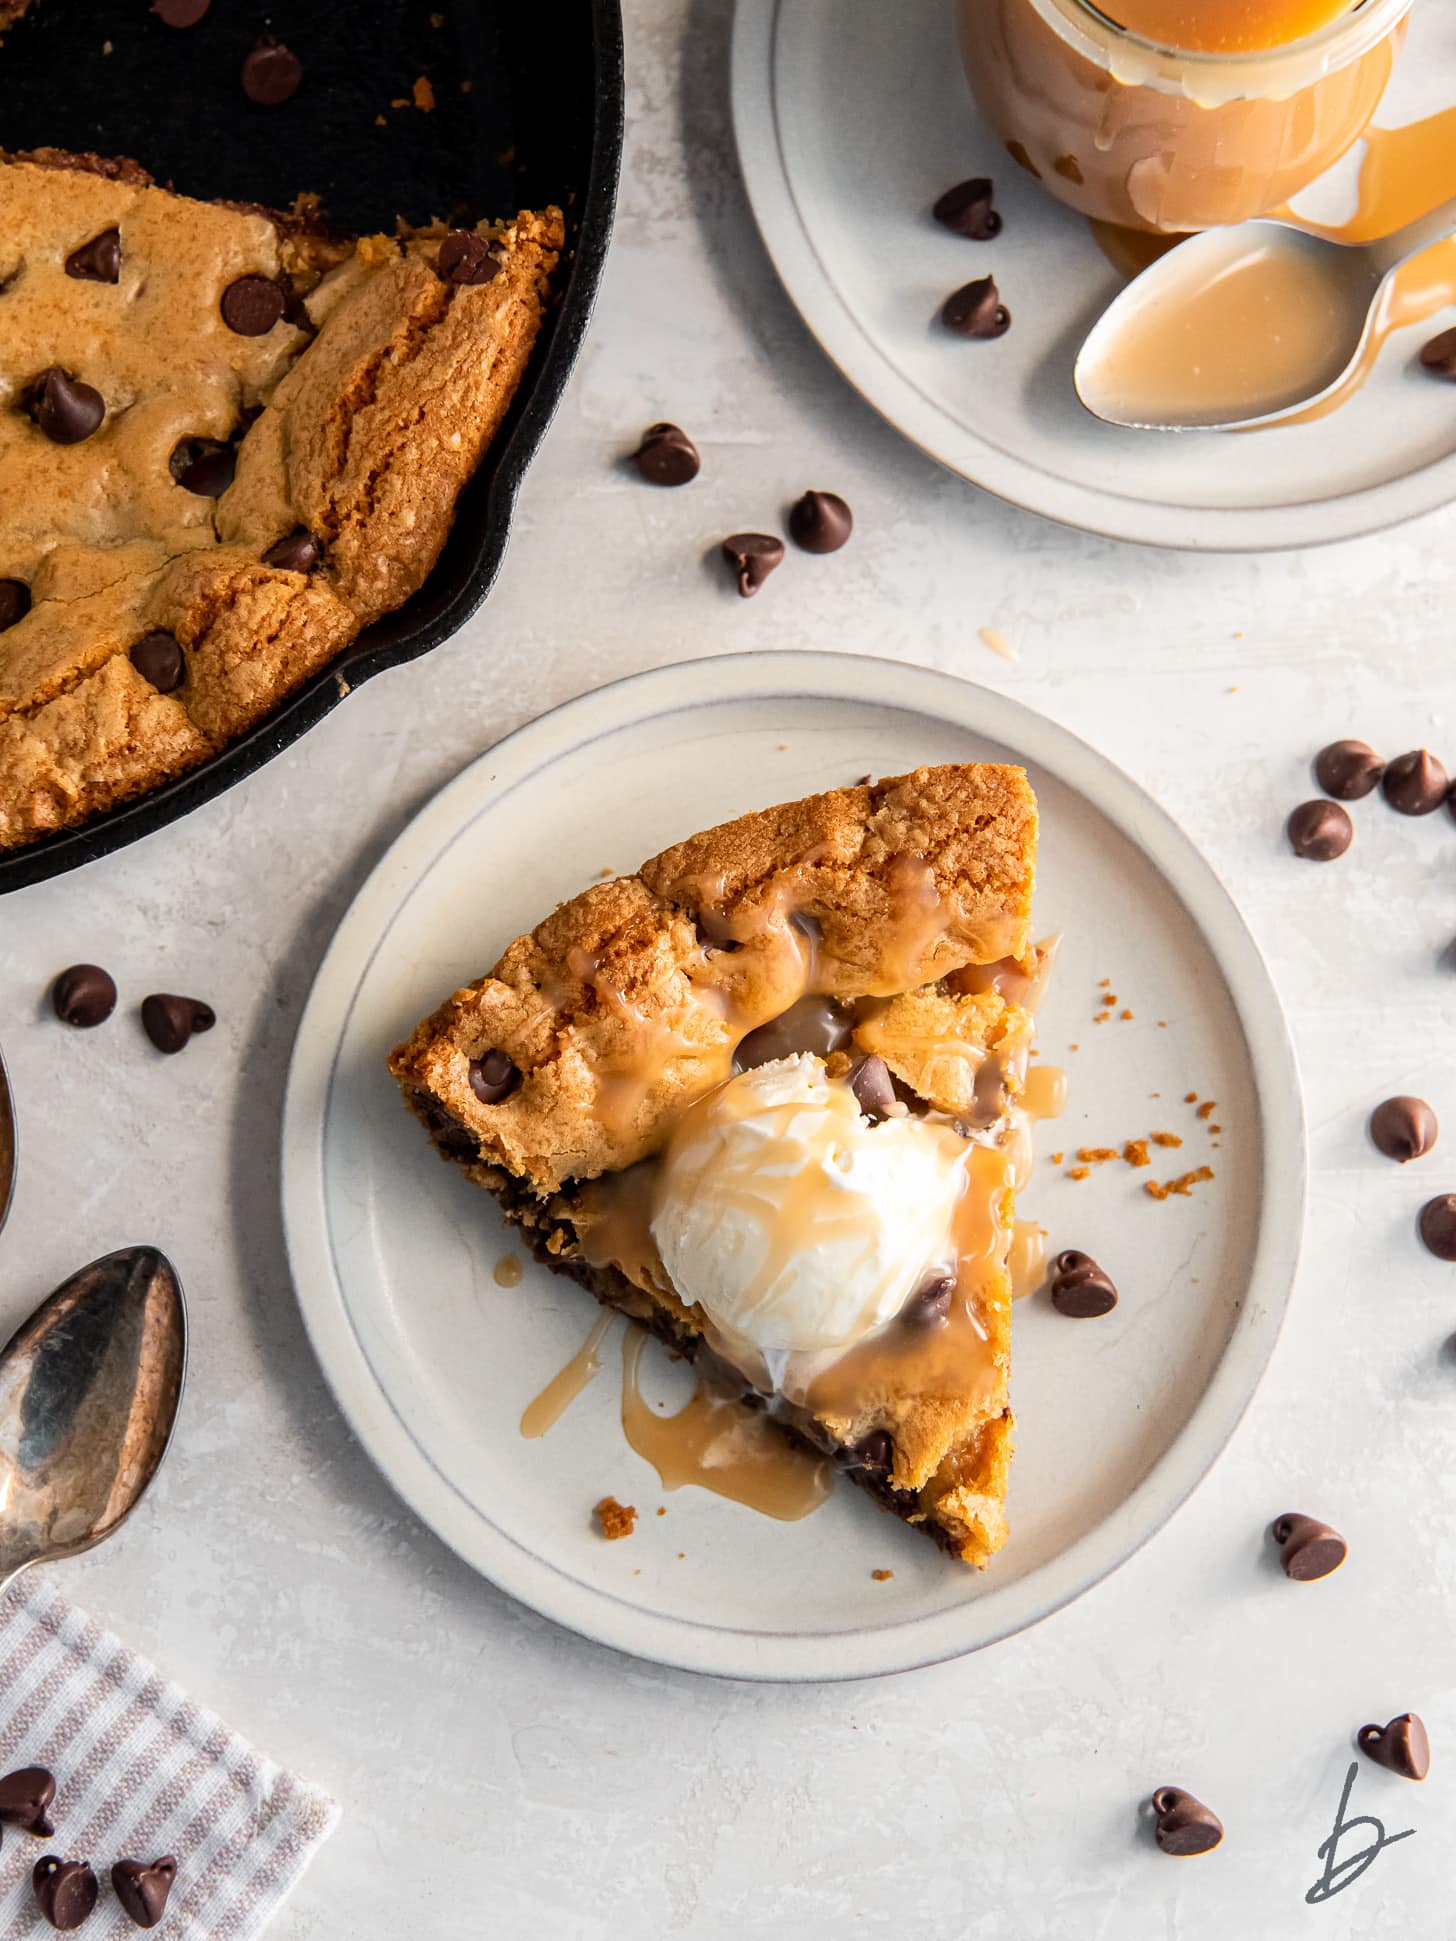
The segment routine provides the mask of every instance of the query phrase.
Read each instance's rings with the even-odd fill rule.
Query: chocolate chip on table
[[[894,1452],[892,1440],[887,1431],[875,1430],[862,1439],[851,1451],[852,1458],[857,1466],[879,1470],[888,1470],[892,1464]]]
[[[24,581],[5,578],[0,580],[0,633],[18,623],[30,609],[32,601],[29,587]]]
[[[829,554],[841,549],[851,536],[854,522],[851,508],[841,496],[831,492],[809,490],[792,506],[788,521],[790,535],[800,548],[814,554]]]
[[[483,1058],[471,1061],[468,1070],[468,1081],[475,1096],[483,1104],[491,1105],[501,1102],[515,1091],[522,1081],[522,1073],[508,1054],[498,1048],[486,1053]]]
[[[1221,1843],[1224,1831],[1222,1823],[1213,1811],[1183,1789],[1163,1785],[1151,1795],[1154,1816],[1154,1836],[1160,1851],[1175,1857],[1191,1857],[1211,1851]]]
[[[41,1913],[52,1928],[62,1931],[76,1930],[88,1919],[96,1905],[98,1894],[97,1877],[88,1863],[78,1860],[63,1860],[53,1855],[47,1855],[37,1862],[32,1872],[33,1893]]]
[[[1118,1293],[1109,1276],[1091,1256],[1077,1250],[1067,1250],[1056,1256],[1050,1281],[1050,1297],[1057,1310],[1070,1318],[1098,1318],[1112,1311],[1118,1303]]]
[[[773,570],[781,564],[785,555],[784,543],[775,536],[751,531],[731,535],[722,542],[722,554],[735,573],[738,593],[745,598],[754,596]]]
[[[1442,1194],[1428,1201],[1421,1209],[1418,1223],[1420,1236],[1428,1251],[1443,1261],[1456,1262],[1456,1194]]]
[[[280,569],[302,573],[309,573],[318,562],[320,550],[317,542],[306,529],[301,528],[277,542],[262,555],[264,563]]]
[[[851,1089],[863,1115],[877,1123],[893,1116],[897,1100],[892,1077],[884,1059],[875,1053],[863,1058],[853,1072],[850,1081]]]
[[[217,1017],[210,1006],[193,998],[169,994],[151,994],[144,999],[141,1008],[142,1024],[156,1050],[171,1055],[183,1050],[193,1034],[212,1030]]]
[[[1448,380],[1456,381],[1456,327],[1443,331],[1429,341],[1423,348],[1420,355],[1421,364],[1435,375]]]
[[[1438,1122],[1434,1111],[1426,1101],[1410,1095],[1398,1095],[1384,1101],[1374,1109],[1370,1121],[1370,1133],[1373,1143],[1383,1155],[1403,1163],[1419,1158],[1431,1150],[1438,1137]]]
[[[1430,1749],[1428,1736],[1422,1720],[1412,1712],[1391,1719],[1384,1727],[1369,1723],[1359,1729],[1357,1740],[1360,1750],[1377,1763],[1402,1776],[1417,1781],[1424,1780],[1430,1769]]]
[[[969,283],[952,293],[946,300],[941,311],[941,319],[947,327],[964,336],[985,340],[999,338],[1010,328],[1011,314],[1002,302],[994,278],[988,276]]]
[[[1353,840],[1353,824],[1347,811],[1339,803],[1318,799],[1301,804],[1289,815],[1286,831],[1290,846],[1298,858],[1320,862],[1335,860],[1345,854]]]
[[[55,1830],[48,1816],[48,1810],[55,1797],[56,1781],[48,1769],[36,1766],[19,1769],[0,1778],[0,1824],[11,1824],[39,1837],[50,1837]],[[102,1018],[96,1017],[88,1022],[99,1023]],[[87,970],[95,967],[76,967]]]
[[[61,972],[50,989],[54,1012],[60,1021],[77,1028],[89,1029],[100,1025],[110,1017],[117,1001],[117,988],[111,975],[99,966],[84,963],[72,966]],[[0,1779],[0,1822],[8,1819],[6,1789],[11,1781]],[[26,1769],[29,1774],[42,1769]]]
[[[38,375],[24,394],[24,407],[42,433],[55,444],[70,445],[84,441],[98,429],[104,419],[106,407],[101,394],[91,386],[72,377],[59,366],[52,366]]]
[[[111,1881],[117,1898],[123,1910],[137,1927],[148,1929],[156,1927],[162,1919],[177,1874],[177,1860],[168,1854],[148,1864],[134,1859],[121,1859],[111,1868]]]
[[[1444,765],[1425,749],[1418,749],[1395,759],[1386,766],[1382,780],[1383,791],[1389,805],[1404,815],[1417,816],[1428,814],[1439,808],[1446,797],[1450,784]]]
[[[939,197],[932,209],[934,219],[957,234],[972,240],[991,240],[1002,230],[1002,219],[993,207],[993,182],[988,178],[971,178],[952,187]]]
[[[277,282],[263,275],[247,274],[236,279],[224,289],[220,302],[220,310],[224,323],[235,334],[248,337],[264,336],[283,318],[286,305],[285,293]]]
[[[173,454],[172,467],[175,480],[182,488],[199,496],[214,498],[220,497],[231,485],[236,472],[237,456],[234,447],[210,441],[194,439],[184,441]]]
[[[164,630],[154,630],[142,637],[130,650],[130,658],[138,673],[163,695],[172,692],[181,685],[185,675],[185,661],[181,647],[174,635]]]
[[[1348,1546],[1344,1538],[1331,1527],[1313,1518],[1297,1513],[1286,1513],[1271,1525],[1271,1534],[1281,1553],[1281,1564],[1287,1578],[1299,1582],[1314,1581],[1329,1575],[1343,1563],[1348,1553]]]
[[[197,25],[208,12],[211,0],[152,0],[151,11],[167,26],[177,29],[186,29]]]
[[[1357,739],[1342,739],[1328,745],[1315,758],[1314,769],[1318,785],[1329,795],[1343,801],[1362,799],[1376,788],[1384,772],[1385,762],[1368,744]]]
[[[665,487],[677,487],[692,481],[700,471],[700,456],[692,440],[675,424],[664,421],[648,426],[632,459],[645,482]]]
[[[901,1320],[913,1326],[927,1328],[941,1325],[947,1320],[957,1284],[956,1275],[950,1274],[931,1278],[918,1288],[902,1311]]]
[[[502,253],[492,241],[471,230],[450,231],[441,242],[436,258],[436,272],[447,282],[455,286],[478,286],[489,282],[499,275],[503,265]]]
[[[119,280],[121,254],[119,229],[113,227],[97,234],[70,254],[64,264],[65,274],[74,279],[115,286]]]
[[[245,58],[241,73],[241,84],[246,97],[257,105],[271,106],[283,104],[296,93],[303,76],[302,62],[287,46],[270,36],[260,38]]]

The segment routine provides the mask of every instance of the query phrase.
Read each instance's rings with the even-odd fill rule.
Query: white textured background
[[[998,505],[911,451],[844,387],[807,339],[762,254],[737,179],[726,115],[726,7],[718,0],[628,0],[629,138],[617,238],[594,331],[557,424],[527,483],[507,564],[485,612],[446,649],[364,688],[304,742],[207,810],[98,866],[0,903],[0,1022],[23,1117],[20,1201],[0,1248],[0,1334],[79,1261],[140,1237],[164,1244],[184,1273],[196,1329],[180,1438],[153,1498],[122,1539],[55,1580],[266,1748],[337,1792],[345,1823],[275,1930],[281,1941],[643,1936],[1244,1937],[1450,1935],[1456,1784],[1456,1463],[1456,1271],[1422,1254],[1411,1221],[1425,1194],[1456,1185],[1455,827],[1356,805],[1357,847],[1332,869],[1294,864],[1279,835],[1318,745],[1354,732],[1391,754],[1425,741],[1451,760],[1456,514],[1326,553],[1238,560],[1157,555],[1079,537]],[[274,1152],[289,1045],[318,958],[357,885],[415,808],[477,751],[541,710],[620,673],[695,654],[787,644],[902,656],[1006,688],[1096,742],[1180,817],[1238,893],[1285,994],[1304,1067],[1315,1166],[1305,1266],[1276,1364],[1229,1455],[1176,1522],[1113,1581],[1035,1631],[968,1662],[864,1686],[785,1690],[709,1683],[619,1659],[540,1622],[475,1578],[404,1512],[352,1443],[311,1358],[291,1293],[280,1233]],[[1306,1907],[1358,1724],[1414,1707],[1436,1746],[1433,1778],[1416,1788],[1361,1763],[1355,1807],[1416,1831],[1328,1906]],[[219,1027],[175,1061],[159,1060],[125,1016],[99,1034],[66,1033],[41,1008],[50,975],[82,957],[107,963],[127,991],[192,990],[216,1003]],[[859,522],[846,554],[785,569],[754,603],[737,602],[707,550],[729,529],[764,525],[807,484],[843,491]],[[1194,1864],[1163,1859],[1138,1830],[1137,1800],[1170,1778],[1201,1792],[1228,1823],[1223,1850]],[[1288,1586],[1260,1546],[1266,1520],[1294,1506],[1329,1518],[1352,1539],[1351,1562],[1327,1584]],[[1426,1093],[1452,1130],[1422,1168],[1402,1171],[1372,1155],[1362,1129],[1370,1104],[1402,1088]],[[703,447],[705,476],[688,492],[649,491],[618,463],[646,422],[681,421]],[[1012,665],[978,644],[979,626],[999,627],[1021,652]]]

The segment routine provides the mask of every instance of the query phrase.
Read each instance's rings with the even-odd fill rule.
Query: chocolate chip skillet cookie
[[[303,216],[189,200],[160,187],[136,164],[47,150],[0,158],[0,849],[87,819],[203,761],[327,664],[371,621],[406,601],[425,581],[449,532],[457,500],[502,421],[536,340],[564,232],[556,207],[471,231],[434,228],[343,243]]]

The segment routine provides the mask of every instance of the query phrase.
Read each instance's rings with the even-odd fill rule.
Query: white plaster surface
[[[195,1327],[190,1388],[176,1446],[155,1492],[124,1537],[55,1580],[263,1746],[336,1792],[344,1824],[272,1931],[283,1941],[666,1936],[1263,1937],[1450,1935],[1456,1784],[1456,1357],[1456,1272],[1421,1252],[1412,1219],[1424,1196],[1456,1184],[1455,827],[1357,804],[1357,847],[1327,870],[1293,862],[1280,831],[1323,741],[1356,732],[1390,753],[1425,742],[1452,758],[1456,514],[1327,553],[1238,559],[1159,555],[1083,538],[1005,508],[931,466],[857,401],[809,342],[762,255],[739,188],[726,119],[726,12],[722,0],[628,0],[630,127],[619,227],[596,325],[557,423],[527,483],[507,564],[486,610],[448,647],[361,690],[298,747],[193,818],[81,873],[0,902],[0,1022],[22,1115],[20,1199],[0,1246],[0,1330],[82,1260],[140,1237],[164,1244],[185,1276]],[[312,1360],[290,1289],[277,1212],[276,1137],[289,1045],[319,955],[359,882],[413,810],[474,753],[540,710],[617,674],[690,655],[787,645],[871,652],[956,670],[1017,694],[1099,744],[1180,817],[1238,893],[1288,1003],[1306,1080],[1314,1170],[1305,1265],[1276,1363],[1227,1457],[1174,1524],[1112,1581],[1035,1631],[962,1663],[859,1687],[749,1688],[660,1672],[581,1642],[505,1600],[413,1522],[355,1447]],[[1306,1906],[1359,1724],[1413,1707],[1430,1725],[1436,1764],[1423,1788],[1361,1764],[1351,1809],[1415,1831],[1328,1905]],[[126,1016],[98,1034],[66,1033],[42,1009],[48,977],[79,957],[108,963],[127,991],[193,990],[217,1005],[218,1028],[174,1061],[157,1058]],[[733,598],[710,549],[726,530],[766,524],[807,484],[842,490],[859,518],[853,546],[835,560],[794,559],[751,604]],[[1224,1848],[1197,1863],[1165,1860],[1138,1826],[1137,1801],[1166,1780],[1192,1787],[1226,1819]],[[1266,1521],[1291,1507],[1327,1517],[1352,1539],[1350,1563],[1323,1585],[1287,1585],[1261,1546]],[[1425,1093],[1452,1128],[1432,1158],[1404,1171],[1374,1156],[1363,1133],[1369,1105],[1400,1089]],[[683,422],[704,449],[704,478],[688,492],[651,492],[617,462],[656,417]],[[977,636],[996,627],[1021,655],[1001,660]]]

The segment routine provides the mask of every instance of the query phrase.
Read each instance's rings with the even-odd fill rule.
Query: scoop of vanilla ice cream
[[[849,1084],[828,1079],[822,1060],[802,1053],[741,1072],[691,1110],[677,1129],[662,1162],[651,1229],[664,1266],[683,1302],[699,1307],[727,1340],[752,1344],[773,1367],[785,1354],[843,1349],[896,1315],[928,1275],[954,1269],[953,1214],[964,1186],[964,1144],[949,1127],[907,1117],[874,1124],[863,1117]]]

